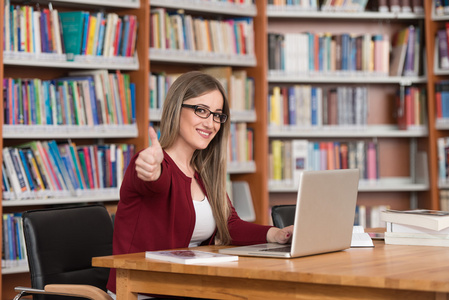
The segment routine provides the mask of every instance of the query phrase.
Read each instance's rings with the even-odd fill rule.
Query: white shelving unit
[[[362,84],[396,84],[404,86],[408,86],[412,84],[426,83],[427,81],[425,76],[404,77],[396,76],[382,76],[384,75],[374,76],[370,74],[358,73],[346,73],[342,72],[338,74],[330,74],[312,73],[305,75],[285,74],[278,72],[271,72],[268,77],[268,81],[271,83],[283,82],[281,83],[295,83],[299,82],[304,83],[343,83],[349,84],[353,83]]]
[[[59,56],[55,56],[53,60],[51,54],[43,59],[40,56],[18,53],[5,52],[3,61],[4,65],[14,65],[19,66],[40,67],[57,68],[80,69],[99,69],[122,70],[126,71],[137,70],[139,69],[139,65],[137,57],[130,58],[126,57],[119,58],[117,57],[110,57],[106,58],[91,56],[93,57],[87,57],[82,61],[67,61]]]
[[[82,7],[89,6],[109,7],[126,8],[131,8],[136,9],[140,7],[140,1],[136,0],[52,0],[51,2],[54,4],[69,4],[73,7],[78,5]]]
[[[282,8],[275,6],[268,5],[267,14],[268,18],[296,18],[319,19],[351,19],[355,20],[364,19],[389,20],[399,19],[403,20],[424,19],[424,13],[420,14],[400,12],[401,13],[387,12],[365,12],[367,11],[359,12],[333,12],[311,11],[305,11],[297,10],[289,6],[285,6]]]
[[[427,183],[419,183],[413,182],[412,178],[406,177],[388,177],[386,178],[382,178],[379,180],[374,181],[364,180],[360,180],[359,185],[359,191],[362,192],[411,192],[426,191],[429,187]],[[270,192],[282,193],[291,192],[297,192],[297,187],[289,185],[280,185],[272,184],[269,188]]]
[[[65,54],[61,55],[44,53],[38,55],[29,53],[20,53],[4,51],[3,56],[3,68],[9,68],[4,77],[16,69],[25,70],[27,66],[37,69],[42,68],[42,73],[57,74],[63,69],[72,70],[93,70],[100,69],[130,71],[138,71],[143,67],[139,65],[138,55],[130,57],[75,56],[74,61],[67,61]],[[126,139],[139,137],[137,123],[132,125],[86,126],[6,125],[2,125],[2,136],[5,144],[5,140],[13,144],[14,140],[55,139],[97,139],[101,142],[105,139]],[[57,205],[100,202],[102,203],[115,202],[119,201],[119,188],[109,188],[105,189],[76,191],[73,195],[55,192],[36,193],[26,199],[14,200],[9,200],[8,195],[4,195],[2,202],[3,211],[22,211],[29,207],[49,205]],[[101,9],[120,11],[132,14],[131,10],[141,9],[140,0],[38,0],[37,2],[46,6],[51,2],[54,8],[64,7],[64,9],[79,10],[89,9],[93,11]],[[29,271],[28,266],[23,264],[15,266],[2,266],[1,275],[25,273]],[[58,70],[53,72],[50,70]]]
[[[32,199],[10,200],[3,200],[2,207],[9,207],[29,206],[48,205],[68,204],[85,203],[106,202],[119,201],[119,189],[97,190],[93,191],[90,193],[85,193],[85,195],[75,196],[61,198],[53,197],[55,198],[50,198],[38,199],[40,198]]]
[[[401,130],[395,125],[368,125],[364,127],[354,127],[342,128],[338,126],[324,126],[321,128],[306,128],[286,126],[282,128],[269,128],[268,135],[271,138],[323,138],[327,137],[350,138],[366,138],[364,137],[373,138],[377,137],[400,138],[425,137],[428,133],[426,127],[422,126],[406,130]]]
[[[218,54],[195,51],[164,50],[150,48],[150,52],[149,55],[152,62],[164,62],[172,64],[173,63],[192,64],[215,65],[220,65],[240,67],[251,67],[257,64],[255,56],[249,55],[222,55]]]
[[[257,15],[257,7],[253,4],[241,4],[228,2],[218,1],[187,0],[151,0],[149,5],[153,6],[169,8],[176,9],[184,9],[197,12],[203,12],[226,15],[227,14],[237,16],[244,16],[253,17]]]
[[[3,125],[3,139],[22,139],[31,137],[40,139],[51,138],[55,139],[74,138],[126,138],[137,137],[138,135],[137,124],[131,125],[119,125],[97,126],[54,125],[56,126],[48,125]]]

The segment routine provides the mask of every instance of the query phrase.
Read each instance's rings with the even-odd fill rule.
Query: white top
[[[202,242],[210,237],[213,233],[216,227],[216,224],[213,216],[211,206],[206,196],[203,201],[193,201],[196,217],[196,221],[192,237],[190,242],[189,247],[194,247],[199,246]]]

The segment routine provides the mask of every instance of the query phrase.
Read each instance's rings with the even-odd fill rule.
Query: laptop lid
[[[277,249],[268,250],[272,248],[285,248],[286,245],[275,244],[271,243],[257,245],[220,249],[220,253],[251,256],[282,257],[286,258],[303,256],[343,250],[349,248],[351,243],[358,189],[359,169],[346,169],[344,170],[305,171],[301,174],[298,187],[296,209],[294,227],[291,247],[288,252]]]

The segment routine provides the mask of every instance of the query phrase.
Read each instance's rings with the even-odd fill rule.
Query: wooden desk
[[[143,253],[93,258],[93,266],[117,268],[117,292],[118,300],[127,299],[136,299],[136,292],[220,299],[335,299],[405,299],[409,300],[422,299],[449,300],[449,248],[439,247],[384,245],[383,241],[375,241],[375,248],[353,248],[343,251],[326,254],[293,259],[285,259],[242,257],[236,262],[209,264],[185,265],[146,259]],[[217,246],[196,248],[206,251],[217,251]]]

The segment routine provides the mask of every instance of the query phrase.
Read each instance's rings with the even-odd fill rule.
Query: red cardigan
[[[120,190],[120,199],[115,218],[113,244],[113,254],[120,254],[140,252],[151,250],[157,250],[188,247],[192,236],[195,224],[195,213],[191,196],[191,178],[187,177],[177,166],[165,151],[161,175],[157,181],[145,182],[138,178],[135,168],[135,161],[138,154],[134,156],[127,169]],[[228,225],[233,245],[243,245],[265,243],[267,231],[271,226],[258,225],[241,220],[232,206],[232,212],[228,221]],[[115,270],[111,269],[107,288],[115,293],[116,275]],[[195,177],[205,193],[204,186],[197,172]],[[213,244],[214,236],[202,244]]]

